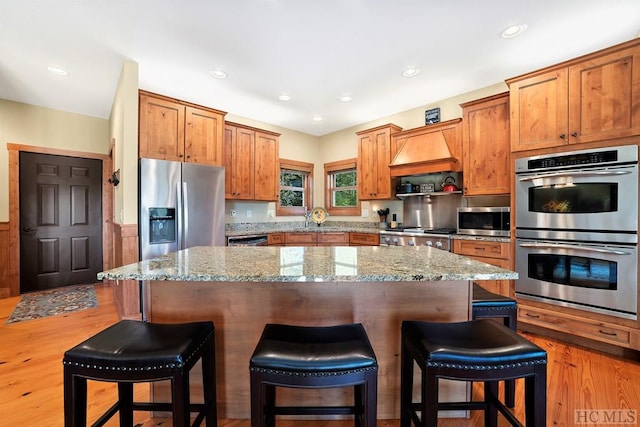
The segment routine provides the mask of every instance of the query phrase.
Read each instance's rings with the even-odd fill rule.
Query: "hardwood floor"
[[[100,284],[96,286],[99,307],[57,316],[5,325],[6,320],[18,302],[20,297],[0,299],[0,419],[0,426],[63,426],[62,356],[64,351],[118,320],[113,303],[112,290],[109,286]],[[634,410],[635,417],[629,425],[638,425],[640,412],[640,363],[611,356],[538,336],[527,334],[530,339],[547,350],[549,359],[548,380],[547,426],[575,426],[576,410]],[[94,419],[111,405],[116,395],[114,384],[90,382],[88,415]],[[294,421],[278,420],[278,427],[308,426],[313,427],[351,427],[352,421]],[[441,419],[439,427],[466,427],[483,425],[481,413],[475,411],[470,419]],[[136,422],[143,427],[172,425],[167,418],[150,418],[148,413],[136,413]],[[523,415],[522,380],[517,382],[516,406],[515,412],[521,419]],[[219,427],[250,427],[249,420],[219,420]],[[148,394],[148,387],[141,385],[136,387],[136,397],[143,400]],[[398,420],[380,420],[377,427],[398,427]],[[474,395],[481,395],[479,384],[474,391]],[[108,425],[117,426],[117,420],[112,420]],[[597,426],[605,423],[592,423],[584,425]],[[507,424],[501,419],[501,426]]]

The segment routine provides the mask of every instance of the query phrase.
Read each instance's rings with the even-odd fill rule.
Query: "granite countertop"
[[[352,224],[343,222],[339,224],[335,224],[330,222],[325,223],[318,226],[312,222],[308,227],[304,227],[304,222],[296,222],[290,223],[284,222],[282,223],[256,224],[242,224],[236,228],[227,229],[225,232],[226,236],[240,236],[262,234],[281,232],[314,232],[318,233],[341,232],[346,232],[379,233],[379,229],[372,226],[366,226],[361,223],[354,223]]]
[[[519,278],[517,273],[444,251],[427,247],[390,247],[378,246],[346,247],[264,247],[195,247],[149,260],[98,273],[98,279],[121,280],[224,281],[261,282],[369,282],[476,280],[507,280]]]
[[[319,226],[312,223],[309,227],[305,227],[303,222],[260,223],[229,224],[225,232],[225,236],[246,236],[259,235],[277,232],[315,232],[320,233],[343,232],[353,232],[379,234],[381,230],[376,223],[349,222],[341,221],[329,221]],[[510,237],[502,237],[456,234],[452,234],[450,238],[458,240],[470,240],[509,243]]]

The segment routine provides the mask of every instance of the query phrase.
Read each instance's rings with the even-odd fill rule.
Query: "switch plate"
[[[247,218],[251,218],[252,216],[252,212],[251,210],[247,210],[246,212],[246,216]]]
[[[230,213],[232,217],[236,217],[237,215],[237,214],[236,210],[232,209],[230,212]]]

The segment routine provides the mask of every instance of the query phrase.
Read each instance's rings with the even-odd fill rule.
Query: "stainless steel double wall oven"
[[[516,294],[520,297],[637,320],[638,242],[638,147],[634,145],[570,152],[517,159],[515,165],[515,206],[516,242],[515,265],[520,277],[516,282]]]

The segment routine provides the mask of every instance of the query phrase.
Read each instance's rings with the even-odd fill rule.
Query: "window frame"
[[[306,174],[306,179],[303,180],[304,198],[306,207],[309,211],[312,209],[313,197],[313,179],[314,165],[311,163],[286,159],[279,159],[278,192],[278,199],[276,205],[276,214],[279,216],[289,216],[304,215],[304,210],[305,206],[297,207],[283,207],[280,203],[280,179],[283,169],[285,170],[298,171]]]
[[[357,159],[355,158],[337,161],[324,163],[325,189],[325,208],[330,215],[345,216],[359,216],[361,212],[360,199],[358,193]],[[357,197],[356,198],[356,207],[337,207],[333,206],[333,198],[332,196],[334,191],[332,175],[338,172],[348,171],[353,170],[356,174],[356,181],[355,188]]]

